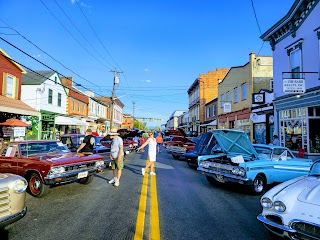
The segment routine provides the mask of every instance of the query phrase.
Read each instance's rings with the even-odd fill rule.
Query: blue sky
[[[180,0],[142,0],[138,1],[126,0],[109,1],[98,0],[34,0],[0,0],[0,37],[13,44],[64,75],[73,77],[76,82],[95,92],[97,96],[111,96],[113,73],[109,71],[115,68],[125,73],[119,75],[120,83],[116,89],[116,94],[125,105],[124,113],[133,113],[133,100],[135,104],[135,116],[149,118],[162,118],[164,122],[147,122],[148,126],[164,124],[175,110],[188,110],[187,90],[200,73],[206,73],[217,68],[244,65],[248,60],[250,51],[258,53],[262,45],[259,29],[255,19],[251,1],[247,0],[242,1],[234,0],[229,1],[195,0],[184,1]],[[262,34],[285,15],[293,4],[294,0],[253,0],[254,5]],[[0,39],[0,48],[4,49],[12,58],[35,70],[46,70],[46,68]],[[10,35],[15,33],[8,25],[73,71],[68,70],[42,52],[19,35]],[[259,55],[273,55],[269,43],[264,43]]]

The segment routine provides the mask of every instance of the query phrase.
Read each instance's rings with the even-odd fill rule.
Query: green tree
[[[27,127],[27,134],[26,139],[31,140],[38,140],[38,130],[39,122],[39,118],[35,116],[30,116],[25,119],[29,122],[31,122],[31,126]]]

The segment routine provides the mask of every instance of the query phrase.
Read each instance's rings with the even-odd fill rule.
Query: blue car
[[[224,183],[231,182],[243,185],[250,185],[253,193],[258,194],[262,193],[267,184],[279,183],[301,176],[307,175],[313,162],[306,159],[296,158],[289,149],[284,147],[271,145],[257,144],[253,145],[250,141],[245,132],[226,129],[219,129],[211,131],[217,144],[211,150],[211,155],[198,156],[198,170],[205,174],[209,182],[217,182]]]

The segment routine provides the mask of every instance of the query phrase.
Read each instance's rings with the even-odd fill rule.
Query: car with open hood
[[[28,192],[35,197],[41,197],[48,193],[49,187],[51,186],[69,182],[78,181],[83,184],[88,184],[92,182],[94,178],[94,174],[98,172],[102,172],[102,167],[104,163],[103,156],[96,154],[74,153],[69,150],[62,142],[54,140],[40,140],[36,141],[30,141],[10,142],[3,144],[0,150],[0,173],[10,173],[22,176],[28,181]]]
[[[260,202],[263,208],[262,213],[258,215],[257,219],[262,222],[265,226],[272,234],[288,239],[320,239],[320,162],[318,159],[312,166],[308,175],[293,179],[280,184],[271,189],[262,196]]]
[[[301,176],[307,175],[313,162],[306,159],[296,158],[288,148],[279,146],[258,144],[254,146],[250,141],[246,133],[241,131],[225,129],[220,129],[211,131],[217,144],[212,149],[213,154],[198,156],[198,170],[205,174],[209,182],[216,182],[224,183],[231,182],[243,185],[249,185],[254,193],[258,194],[262,193],[267,184],[279,183]]]

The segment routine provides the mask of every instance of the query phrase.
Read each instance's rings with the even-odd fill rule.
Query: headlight
[[[280,201],[275,201],[274,203],[274,207],[277,212],[281,212],[281,213],[286,211],[286,207],[284,203]]]
[[[95,162],[95,167],[101,167],[104,163],[104,161],[99,161]]]
[[[51,168],[51,169],[49,173],[49,175],[56,175],[61,174],[65,172],[65,168],[63,167],[55,167]]]
[[[267,198],[263,198],[262,200],[261,198],[261,205],[265,208],[269,209],[272,208],[273,204],[271,199]]]
[[[13,186],[13,190],[18,193],[21,193],[25,191],[27,187],[27,185],[28,185],[26,180],[24,179],[19,179],[15,181]]]
[[[239,174],[239,168],[235,167],[232,169],[232,174],[237,175]]]
[[[209,163],[205,161],[201,161],[199,164],[199,166],[205,168],[209,168]]]
[[[246,172],[244,168],[240,167],[239,172],[238,174],[243,177],[246,175]]]

